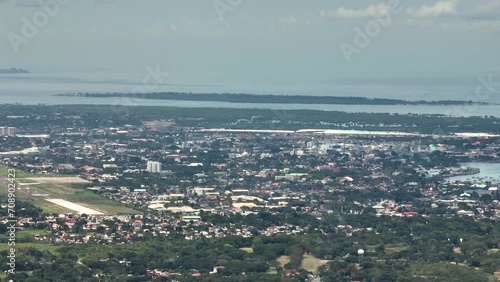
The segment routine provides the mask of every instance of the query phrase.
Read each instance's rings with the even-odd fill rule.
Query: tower
[[[161,163],[157,161],[148,161],[147,164],[147,171],[151,173],[160,173],[161,171]]]

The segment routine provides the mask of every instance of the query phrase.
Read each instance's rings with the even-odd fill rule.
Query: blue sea
[[[472,175],[466,175],[451,177],[445,180],[452,181],[465,181],[478,182],[482,183],[488,181],[495,183],[500,183],[500,163],[464,163],[461,167],[472,167],[480,169],[480,173]]]
[[[493,116],[500,117],[500,105],[469,106],[396,106],[301,104],[265,104],[155,100],[106,98],[56,97],[55,94],[94,92],[102,93],[119,92],[126,93],[135,92],[142,86],[145,73],[120,73],[104,71],[92,72],[44,72],[24,74],[0,74],[0,99],[2,104],[45,104],[49,105],[62,104],[100,104],[138,106],[206,107],[227,108],[295,109],[309,109],[330,111],[432,114],[443,114],[455,116]],[[433,101],[438,100],[473,100],[475,96],[475,89],[483,84],[478,77],[416,78],[404,78],[390,79],[339,79],[332,78],[306,82],[302,81],[273,83],[267,82],[251,82],[233,83],[225,81],[185,81],[168,78],[159,83],[152,81],[147,86],[150,92],[170,91],[200,93],[234,93],[329,96],[355,96],[373,98],[384,98]],[[500,85],[498,77],[492,77],[494,83],[487,88],[483,86],[481,95],[477,97],[479,101],[495,104],[500,104]]]

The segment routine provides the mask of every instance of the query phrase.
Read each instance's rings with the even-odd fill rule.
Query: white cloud
[[[500,2],[497,0],[483,1],[470,11],[458,12],[457,7],[458,0],[441,0],[432,5],[425,5],[417,8],[411,7],[407,9],[406,13],[408,17],[406,20],[406,24],[411,26],[428,27],[437,27],[447,29],[477,30],[488,31],[495,31],[499,29],[500,25],[498,9],[500,8]]]
[[[469,23],[462,22],[454,23],[445,23],[441,26],[446,29],[450,29],[471,30],[477,30],[488,31],[492,32],[500,30],[500,21],[488,21],[484,20],[486,21],[476,21]]]
[[[480,5],[476,8],[477,11],[483,13],[488,13],[492,11],[496,10],[500,8],[500,1],[496,0],[492,0],[484,4]]]
[[[335,11],[321,11],[321,17],[332,18],[355,19],[360,19],[389,14],[391,12],[390,8],[387,4],[382,3],[371,5],[364,9],[359,10],[347,8],[343,7],[339,8]]]
[[[170,24],[169,27],[170,29],[176,32],[178,31],[178,27],[174,24]]]
[[[444,1],[439,1],[432,5],[431,6],[425,5],[417,9],[413,8],[408,8],[406,13],[410,16],[418,18],[433,17],[438,17],[444,15],[457,14],[456,4],[456,0],[446,0]]]
[[[292,16],[287,16],[289,17],[283,17],[285,18],[280,17],[279,20],[282,23],[289,24],[293,24],[297,22],[297,19],[296,18]]]

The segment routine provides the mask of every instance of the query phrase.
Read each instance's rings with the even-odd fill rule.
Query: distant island
[[[0,69],[0,74],[16,74],[25,73],[29,73],[29,71],[21,68],[12,68],[8,69]]]
[[[126,97],[142,99],[172,100],[189,101],[205,101],[218,102],[241,103],[269,103],[292,104],[330,104],[353,105],[454,105],[477,104],[487,105],[489,103],[466,101],[440,100],[441,101],[410,101],[398,99],[355,97],[325,96],[289,95],[262,95],[234,93],[221,93],[223,94],[211,93],[202,94],[194,93],[170,92],[157,92],[153,93],[76,93],[58,94],[55,96],[76,97],[110,98],[115,97]]]

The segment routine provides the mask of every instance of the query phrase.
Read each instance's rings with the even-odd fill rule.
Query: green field
[[[141,212],[127,207],[120,202],[114,201],[98,195],[91,191],[85,189],[82,184],[58,184],[49,183],[45,184],[40,184],[30,185],[30,189],[36,194],[49,194],[53,197],[62,199],[108,214],[136,214]],[[60,206],[56,205],[45,200],[41,197],[31,197],[33,204],[40,207],[47,212],[54,212],[58,213],[65,212],[72,212],[72,211]],[[25,196],[27,199],[29,195],[29,190],[22,186],[18,191],[18,195]]]
[[[408,245],[403,243],[404,244],[399,243],[401,244],[388,244],[384,246],[385,250],[385,253],[388,254],[399,252],[404,251],[402,250],[406,250],[410,247]]]
[[[488,255],[492,254],[496,254],[496,253],[500,252],[500,249],[496,248],[492,248],[488,250],[487,253]]]
[[[51,231],[47,230],[31,229],[26,229],[28,230],[18,231],[16,233],[16,239],[20,241],[27,238],[32,238],[36,235],[40,235],[40,236],[44,235],[48,235],[51,234]]]
[[[276,275],[278,273],[276,267],[270,267],[268,271],[265,273],[272,275]]]
[[[283,266],[288,263],[290,262],[290,257],[285,255],[278,257],[277,260],[281,265],[282,266]]]
[[[19,178],[21,179],[16,179],[17,184],[18,183],[25,184],[30,184],[37,183],[36,181],[26,178]]]
[[[23,248],[27,248],[30,247],[42,251],[46,250],[54,254],[58,252],[56,251],[61,248],[64,245],[60,245],[44,242],[31,242],[27,243],[16,243],[15,248],[16,246],[16,250],[19,250]],[[5,251],[10,249],[11,247],[6,244],[0,244],[0,251]]]
[[[322,260],[317,258],[310,254],[305,254],[302,261],[301,268],[306,269],[306,270],[314,273],[315,274],[316,274],[319,267],[328,263],[328,260]]]
[[[37,174],[29,172],[24,171],[16,168],[9,168],[8,166],[4,165],[0,165],[0,175],[7,177],[8,173],[8,169],[14,169],[15,171],[15,177],[16,179],[21,178],[40,177],[62,177],[64,176],[53,174]]]
[[[16,197],[20,200],[29,200],[32,204],[41,208],[46,213],[73,213],[74,211],[52,203],[47,201],[43,197],[31,196],[30,194],[49,194],[51,198],[60,198],[101,212],[107,214],[136,214],[141,213],[140,211],[130,208],[117,201],[105,198],[91,191],[85,189],[84,184],[74,183],[33,183],[34,180],[24,179],[20,176],[35,177],[41,177],[46,175],[36,175],[24,172],[16,169],[16,178],[17,186]],[[7,166],[0,166],[0,176],[7,177]],[[6,194],[7,188],[5,184],[0,184],[0,195]],[[58,177],[58,175],[51,175],[51,178]]]
[[[242,250],[248,253],[253,253],[253,249],[250,247],[243,247],[239,249]]]
[[[319,267],[328,263],[328,260],[322,260],[317,258],[310,254],[304,254],[302,262],[300,268],[302,268],[315,274],[316,274]],[[277,262],[283,267],[288,263],[290,262],[290,257],[285,255],[284,255],[277,258]]]

